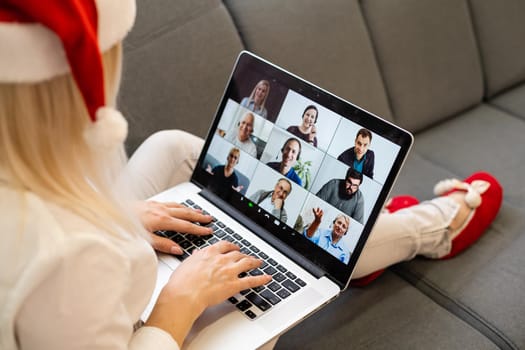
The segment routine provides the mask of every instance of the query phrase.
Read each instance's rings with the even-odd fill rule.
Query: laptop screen
[[[412,143],[412,136],[405,131],[248,52],[242,52],[239,56],[220,104],[193,177],[193,181],[220,197],[267,231],[341,283],[348,281],[360,253]]]

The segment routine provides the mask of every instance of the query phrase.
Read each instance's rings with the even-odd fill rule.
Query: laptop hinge
[[[299,265],[311,274],[317,279],[327,275],[325,271],[298,253],[289,246],[277,238],[267,230],[258,225],[252,221],[243,213],[224,200],[205,188],[204,188],[198,193],[203,197],[215,205],[226,213],[235,220],[260,237],[266,242],[285,255],[290,259]]]

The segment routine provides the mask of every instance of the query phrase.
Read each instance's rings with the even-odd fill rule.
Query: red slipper
[[[445,259],[452,258],[466,249],[476,241],[486,230],[494,220],[501,206],[503,197],[503,190],[501,184],[491,174],[484,172],[477,172],[468,177],[462,183],[458,180],[446,180],[437,184],[434,190],[437,195],[448,195],[453,192],[458,191],[466,191],[465,201],[473,210],[473,212],[461,228],[451,233],[452,243],[452,247],[450,253],[439,259]]]
[[[387,201],[385,208],[389,213],[393,213],[401,209],[410,207],[414,205],[419,204],[419,200],[413,196],[405,195],[401,195],[392,198]],[[380,276],[386,269],[381,269],[370,274],[357,279],[352,279],[349,286],[356,287],[362,287],[366,286],[372,282]]]

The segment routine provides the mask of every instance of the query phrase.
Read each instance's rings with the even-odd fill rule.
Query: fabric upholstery
[[[395,120],[400,125],[414,131],[418,131],[471,107],[482,100],[483,84],[479,59],[474,34],[472,29],[467,5],[465,1],[449,0],[438,1],[428,0],[406,0],[401,7],[397,1],[366,0],[361,3],[382,72]]]

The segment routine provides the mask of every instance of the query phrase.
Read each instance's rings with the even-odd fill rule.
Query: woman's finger
[[[151,242],[153,248],[157,251],[169,254],[180,255],[183,253],[182,249],[173,241],[167,238],[161,237],[155,234],[151,233],[149,233],[152,241]]]

